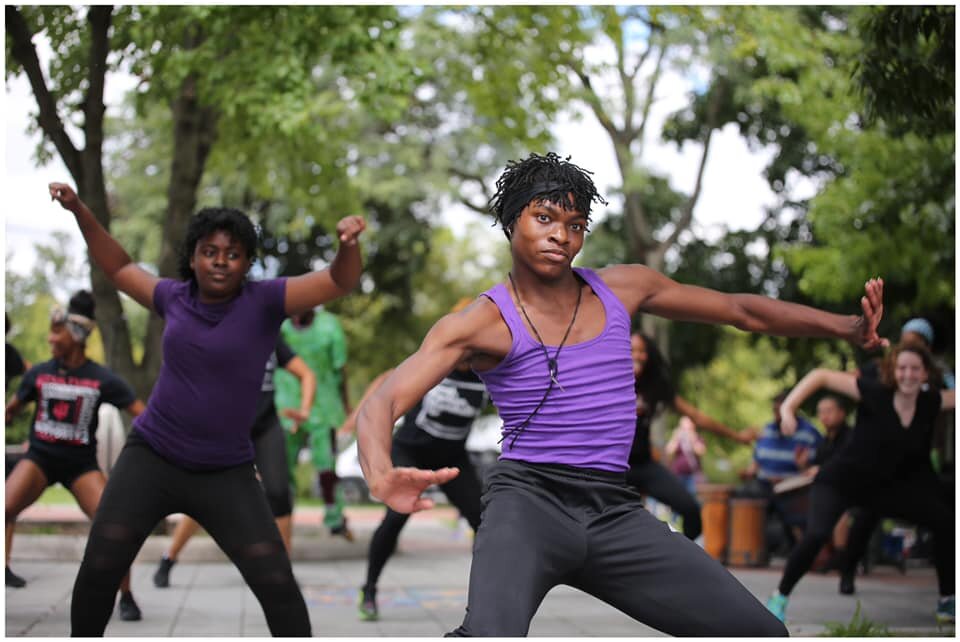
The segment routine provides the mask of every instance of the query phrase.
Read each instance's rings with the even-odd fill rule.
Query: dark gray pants
[[[641,622],[668,634],[690,636],[787,636],[786,628],[729,573],[688,538],[673,532],[643,508],[641,497],[625,485],[623,475],[554,465],[538,465],[503,460],[493,468],[488,478],[481,524],[475,540],[466,617],[452,635],[512,637],[527,635],[530,621],[547,593],[556,585],[565,584],[591,594]]]

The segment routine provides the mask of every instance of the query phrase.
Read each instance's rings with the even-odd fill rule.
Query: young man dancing
[[[596,272],[570,265],[583,244],[593,202],[604,203],[587,172],[551,153],[507,164],[490,205],[510,242],[513,264],[507,280],[484,293],[463,311],[445,316],[433,326],[418,351],[403,362],[361,408],[358,425],[361,462],[372,493],[397,512],[415,512],[433,505],[420,495],[430,484],[447,482],[459,473],[454,467],[431,471],[392,465],[390,454],[392,424],[465,357],[486,385],[504,423],[502,456],[487,478],[482,522],[475,541],[466,616],[453,635],[510,637],[527,635],[530,621],[548,590],[565,583],[595,596],[636,619],[667,634],[692,636],[741,636],[786,635],[786,629],[734,577],[696,545],[643,510],[642,498],[624,484],[636,415],[629,318],[639,311],[677,320],[728,324],[744,330],[777,335],[842,338],[870,348],[882,343],[875,330],[882,313],[882,281],[868,281],[860,316],[843,316],[755,295],[722,293],[678,283],[642,265],[616,265]]]

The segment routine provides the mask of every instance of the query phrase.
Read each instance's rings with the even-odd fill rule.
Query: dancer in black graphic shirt
[[[6,406],[7,423],[30,402],[35,402],[35,412],[29,435],[29,447],[24,457],[12,470],[5,487],[6,513],[6,586],[24,587],[27,581],[10,571],[9,564],[15,523],[19,514],[36,501],[47,487],[59,482],[73,494],[82,510],[91,518],[96,510],[106,482],[96,460],[96,434],[100,403],[108,403],[137,416],[145,407],[127,383],[107,368],[88,359],[86,355],[86,342],[94,326],[94,302],[89,292],[80,291],[71,298],[68,309],[56,308],[52,311],[48,340],[53,358],[29,369],[24,375],[17,393]],[[120,613],[123,620],[140,620],[141,613],[130,591],[129,571],[121,584]]]

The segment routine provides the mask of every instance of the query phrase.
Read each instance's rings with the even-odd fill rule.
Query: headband
[[[505,228],[509,226],[526,205],[535,200],[539,200],[551,194],[559,192],[563,193],[565,201],[566,194],[573,190],[570,184],[565,182],[552,181],[548,182],[538,182],[524,188],[520,188],[503,198],[501,214],[501,221]]]
[[[58,324],[62,323],[65,324],[72,337],[78,342],[85,343],[95,326],[94,322],[91,318],[75,313],[69,313],[60,306],[56,304],[51,310],[50,317],[51,323]]]

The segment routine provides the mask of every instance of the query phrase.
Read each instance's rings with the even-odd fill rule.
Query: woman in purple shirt
[[[247,274],[257,253],[258,238],[252,223],[241,211],[223,208],[203,208],[192,220],[186,234],[180,265],[180,280],[158,278],[139,267],[109,234],[67,184],[50,183],[50,196],[74,214],[93,260],[117,288],[164,318],[163,363],[145,411],[137,420],[104,491],[73,590],[70,633],[75,636],[102,636],[119,582],[156,523],[170,513],[182,512],[196,519],[235,564],[261,604],[272,635],[309,636],[311,632],[307,610],[264,493],[256,477],[250,432],[267,357],[274,348],[283,319],[346,294],[358,283],[362,268],[357,236],[366,228],[363,218],[348,215],[336,225],[340,247],[329,269],[284,279],[247,281]]]
[[[642,498],[626,486],[625,477],[637,414],[630,340],[630,317],[640,311],[676,320],[723,323],[752,331],[781,335],[838,337],[870,347],[881,342],[875,331],[882,311],[882,282],[867,282],[862,316],[842,316],[760,296],[722,293],[680,284],[642,265],[616,265],[596,272],[570,265],[583,244],[592,202],[602,202],[588,173],[553,154],[532,156],[520,162],[511,162],[499,179],[491,208],[502,226],[511,246],[512,268],[507,280],[486,292],[463,311],[447,315],[433,326],[418,351],[400,365],[360,409],[358,427],[361,462],[372,493],[397,512],[410,513],[433,505],[420,495],[430,484],[443,484],[459,474],[456,468],[429,470],[394,466],[390,459],[392,425],[462,359],[467,359],[484,382],[504,422],[502,458],[487,476],[483,516],[475,541],[466,616],[455,635],[524,636],[541,601],[553,585],[568,584],[598,597],[638,620],[669,634],[707,636],[786,635],[786,629],[725,569],[686,537],[675,533],[643,509]]]

